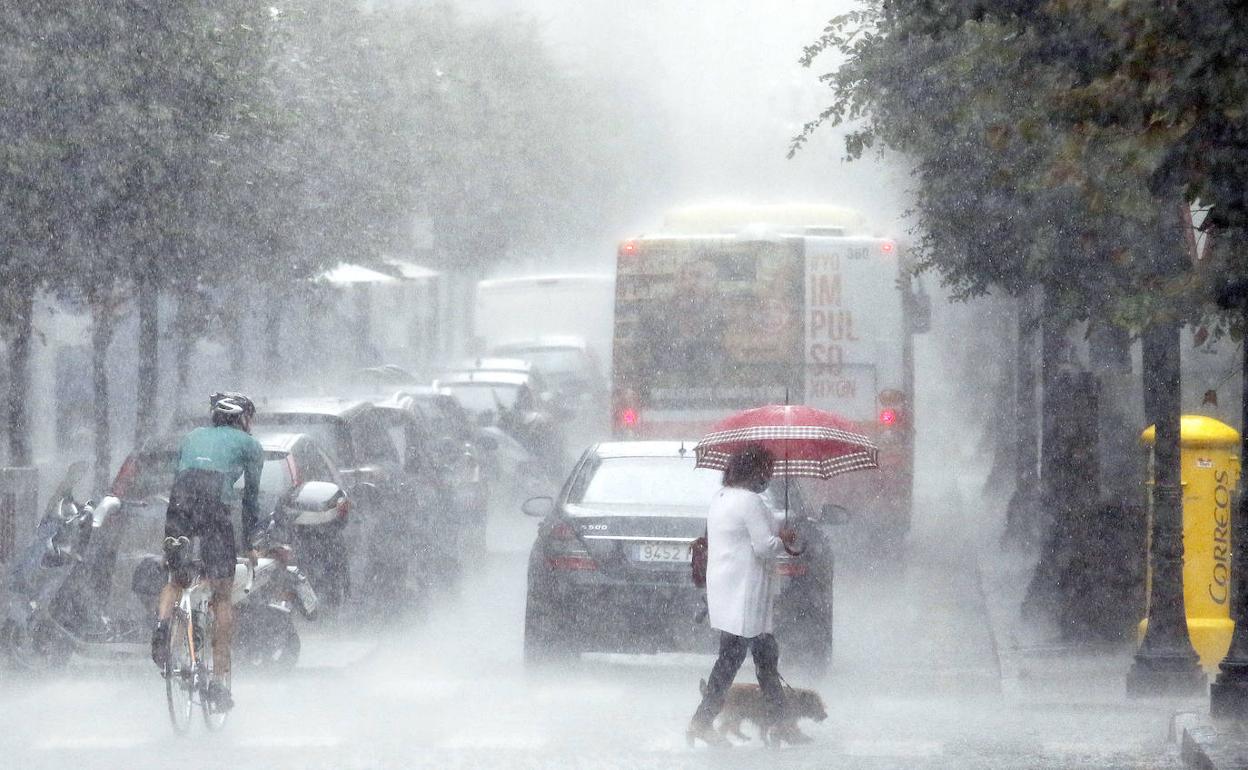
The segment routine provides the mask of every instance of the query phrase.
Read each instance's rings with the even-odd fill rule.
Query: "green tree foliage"
[[[1035,287],[1043,288],[1046,336],[1079,319],[1145,336],[1144,388],[1147,419],[1158,423],[1157,488],[1178,484],[1178,325],[1210,312],[1209,280],[1189,261],[1189,226],[1180,212],[1196,201],[1214,205],[1209,224],[1238,228],[1244,219],[1244,88],[1242,10],[1235,4],[1120,2],[977,0],[876,0],[859,11],[832,20],[802,59],[808,66],[827,50],[844,58],[838,68],[822,77],[833,89],[833,103],[794,141],[794,151],[822,124],[848,124],[847,153],[851,158],[879,145],[903,152],[914,164],[913,191],[921,235],[919,269],[935,269],[959,298],[982,294],[995,287],[1019,296]],[[1057,489],[1065,467],[1050,456],[1042,463],[1050,492],[1045,502],[1057,523],[1041,566],[1054,584],[1079,585],[1070,572],[1086,553],[1086,512],[1067,505],[1074,493]],[[1045,443],[1069,432],[1053,421],[1069,418],[1050,399],[1056,362],[1045,359]],[[1170,526],[1178,513],[1167,508],[1154,517]],[[1073,592],[1063,600],[1088,605]]]
[[[60,4],[6,2],[0,24],[0,94],[7,108],[0,127],[4,174],[0,176],[0,324],[11,344],[11,454],[23,463],[29,459],[24,412],[33,297],[42,290],[84,298],[94,314],[98,399],[106,402],[105,356],[116,320],[129,302],[140,310],[138,436],[143,437],[158,409],[160,296],[175,297],[178,380],[183,381],[195,338],[214,337],[246,346],[247,319],[292,297],[315,274],[340,260],[367,262],[411,248],[414,218],[432,219],[440,266],[478,272],[514,253],[514,246],[574,239],[602,220],[594,204],[610,204],[619,185],[620,129],[597,90],[552,62],[531,24],[465,20],[447,5],[296,0],[269,5],[226,0],[163,3],[146,0],[73,0]],[[100,431],[107,433],[107,413],[96,416]]]

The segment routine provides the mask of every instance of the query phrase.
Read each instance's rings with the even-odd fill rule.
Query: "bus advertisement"
[[[728,233],[648,235],[624,241],[619,247],[616,284],[613,383],[613,426],[621,438],[698,438],[716,421],[736,411],[769,403],[800,403],[834,412],[851,420],[880,447],[880,470],[838,476],[835,485],[820,485],[827,498],[860,513],[868,529],[904,532],[909,524],[912,490],[914,440],[912,335],[925,327],[924,298],[913,294],[902,248],[895,240],[846,234],[842,228],[781,221]]]

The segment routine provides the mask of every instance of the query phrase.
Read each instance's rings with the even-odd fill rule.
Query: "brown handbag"
[[[709,544],[705,530],[703,535],[694,540],[691,544],[691,575],[693,584],[699,588],[705,588],[706,584],[707,568],[709,552]]]

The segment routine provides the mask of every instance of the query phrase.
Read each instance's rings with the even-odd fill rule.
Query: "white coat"
[[[779,522],[757,493],[742,488],[724,487],[712,499],[707,518],[708,555],[706,585],[709,620],[713,628],[743,637],[752,637],[773,631],[773,571],[775,559],[783,552],[783,544],[778,535]]]

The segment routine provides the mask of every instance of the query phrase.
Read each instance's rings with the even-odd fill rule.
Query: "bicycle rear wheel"
[[[210,731],[220,731],[224,726],[229,712],[218,710],[208,692],[208,686],[215,676],[214,667],[213,642],[215,618],[210,608],[202,614],[202,621],[203,654],[200,660],[203,674],[203,688],[200,701],[205,724]],[[229,680],[224,683],[229,686]]]
[[[193,711],[193,694],[195,686],[195,657],[192,653],[189,618],[179,608],[175,608],[170,620],[168,646],[169,652],[164,672],[169,713],[174,730],[180,735],[189,732]]]

